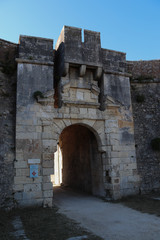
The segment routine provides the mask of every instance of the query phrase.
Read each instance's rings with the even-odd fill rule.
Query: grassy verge
[[[12,212],[7,212],[6,214],[6,212],[1,210],[0,213],[0,240],[12,240],[12,239],[14,240],[14,237],[13,237],[9,234],[14,231],[13,227],[11,223],[11,220],[13,216]]]
[[[160,217],[160,200],[153,199],[155,196],[155,198],[159,196],[160,198],[160,195],[145,195],[143,196],[134,196],[125,198],[120,200],[121,201],[116,201],[128,207],[141,212],[144,213],[153,214],[159,217]]]
[[[20,216],[21,220],[22,220],[25,232],[27,237],[31,240],[66,240],[67,238],[79,236],[87,235],[89,240],[101,240],[103,239],[93,235],[82,228],[76,223],[65,216],[61,214],[59,214],[56,207],[50,209],[39,208],[35,208],[17,209],[10,212],[11,213],[0,212],[0,239],[3,240],[14,239],[14,237],[9,234],[9,233],[13,231],[13,227],[11,223],[12,219],[16,216]]]

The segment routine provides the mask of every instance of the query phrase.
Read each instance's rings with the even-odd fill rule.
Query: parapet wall
[[[127,72],[131,73],[133,79],[139,78],[140,79],[160,79],[160,60],[151,60],[149,61],[127,61]]]
[[[36,37],[25,36],[21,35],[19,41],[19,57],[20,59],[33,60],[37,60],[47,62],[51,61],[52,63],[53,61],[53,41],[52,39],[48,39]]]
[[[62,30],[56,45],[56,50],[60,51],[62,56],[63,54],[64,56],[64,61],[73,64],[84,64],[88,66],[101,67],[103,67],[104,72],[110,72],[110,71],[126,73],[126,54],[122,52],[114,51],[106,49],[101,48],[101,43],[100,34],[101,33],[92,31],[84,30],[84,43],[82,40],[82,29],[65,26],[64,26]],[[63,47],[61,46],[64,45]]]

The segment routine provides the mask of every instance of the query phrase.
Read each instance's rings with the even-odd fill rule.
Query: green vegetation
[[[131,84],[131,89],[134,90],[136,90],[136,86],[132,85]]]
[[[42,92],[41,91],[37,91],[33,93],[33,97],[37,100],[38,100],[38,97],[43,98],[44,98],[44,96]]]
[[[138,95],[136,96],[136,100],[139,104],[140,103],[144,102],[145,98],[146,97],[142,94],[143,95]]]
[[[156,139],[152,139],[151,142],[152,149],[156,151],[160,151],[160,138],[154,138]]]
[[[149,80],[153,80],[153,77],[152,76],[148,76],[142,75],[136,78],[136,80],[140,81]]]
[[[33,57],[31,56],[28,57],[29,60],[33,60]]]
[[[135,210],[139,211],[143,213],[153,214],[158,216],[159,218],[160,216],[160,200],[159,200],[155,198],[160,197],[160,194],[156,193],[155,194],[151,193],[153,194],[144,195],[142,196],[140,195],[128,197],[121,200],[120,199],[120,203],[121,203],[126,206]]]
[[[133,79],[133,81],[136,80],[140,82],[147,80],[153,80],[155,79],[151,76],[148,76],[143,75],[136,77],[132,77],[130,78],[132,82]]]
[[[6,52],[5,57],[5,59],[2,63],[1,61],[2,69],[1,71],[7,75],[13,75],[17,68],[17,66],[15,60],[9,56],[9,52]]]
[[[4,63],[6,64],[3,64],[2,68],[2,72],[6,74],[7,75],[13,75],[16,69],[16,66],[12,64],[8,63]]]

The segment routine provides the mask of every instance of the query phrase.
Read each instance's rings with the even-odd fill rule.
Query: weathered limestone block
[[[93,126],[93,127],[96,131],[98,134],[104,133],[105,130],[104,125],[104,121],[96,121],[94,125]]]
[[[49,182],[50,184],[51,180],[51,175],[47,176],[43,176],[43,183],[48,183]]]
[[[45,168],[49,168],[49,167],[53,168],[54,163],[53,159],[51,160],[43,160],[42,166]]]
[[[111,151],[111,157],[116,158],[128,158],[129,157],[129,153],[127,152],[115,152]]]
[[[27,200],[38,199],[42,199],[43,195],[43,192],[41,191],[35,191],[31,192],[23,192],[22,197],[23,200]]]
[[[22,161],[20,158],[20,161],[18,161],[16,160],[14,164],[14,168],[18,169],[18,168],[22,169],[20,168],[27,168],[28,166],[27,167],[27,162],[26,161]]]
[[[43,183],[42,187],[44,191],[49,190],[53,190],[53,184],[48,182],[47,183]]]
[[[79,101],[84,101],[84,91],[80,90],[82,91],[78,90],[76,91],[72,91],[70,94],[70,100],[72,101],[81,100]]]
[[[86,65],[81,65],[80,70],[80,77],[83,77],[85,75],[86,71]]]
[[[33,183],[33,179],[29,177],[21,176],[15,176],[14,179],[14,183],[15,185],[18,184],[24,183],[23,184],[29,183]],[[42,181],[42,176],[37,176],[39,177],[34,179],[34,183],[41,183]]]
[[[23,191],[24,187],[23,184],[15,184],[17,185],[13,185],[13,191],[16,192]]]
[[[36,183],[38,184],[33,183],[31,184],[25,184],[24,187],[24,192],[40,192],[42,190],[41,187],[41,183]]]
[[[44,193],[43,194],[44,198],[52,198],[53,196],[53,190],[46,190],[42,192]]]
[[[20,168],[16,168],[16,176],[29,176],[29,168],[22,168],[24,169]]]
[[[43,176],[47,175],[45,176],[50,175],[54,173],[54,169],[52,168],[43,168]]]
[[[43,148],[43,152],[46,153],[44,152],[48,153],[52,153],[55,152],[57,145],[57,141],[55,140],[42,140]]]
[[[92,119],[96,119],[97,113],[96,109],[91,109],[93,108],[89,109],[88,107],[88,118],[90,119],[94,118]]]
[[[44,198],[43,205],[43,207],[52,207],[53,205],[53,199],[48,197],[46,198]]]
[[[42,138],[42,139],[46,140],[44,139],[48,140],[51,139],[55,139],[55,135],[54,132],[42,132],[42,136],[41,134]],[[56,135],[57,137],[57,134]]]

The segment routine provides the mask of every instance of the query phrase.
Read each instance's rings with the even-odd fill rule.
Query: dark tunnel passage
[[[61,150],[62,156],[62,186],[66,186],[86,192],[95,195],[100,196],[104,196],[103,177],[101,158],[101,154],[98,150],[97,140],[93,132],[86,127],[78,124],[76,124],[68,127],[63,130],[60,136],[59,141],[59,146]]]

